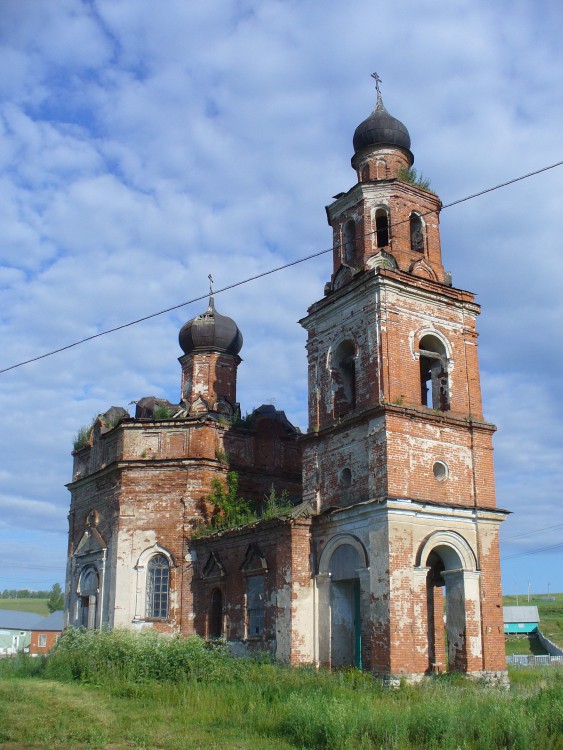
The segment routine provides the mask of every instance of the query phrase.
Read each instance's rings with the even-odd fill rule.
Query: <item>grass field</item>
[[[150,634],[136,635],[116,631],[107,634],[74,632],[66,635],[57,653],[46,660],[25,658],[0,660],[0,746],[5,750],[36,748],[87,750],[183,750],[190,748],[205,750],[558,750],[563,750],[563,670],[556,667],[518,669],[512,672],[510,691],[471,682],[456,674],[428,679],[423,685],[386,689],[368,674],[352,670],[333,673],[306,668],[286,668],[272,663],[230,658],[222,649],[210,649],[198,639],[168,639]]]
[[[48,599],[0,599],[0,609],[5,610],[12,610],[16,611],[37,613],[39,615],[45,616],[49,615],[49,611],[47,607],[47,603]]]
[[[528,605],[537,606],[540,618],[540,631],[548,638],[556,644],[563,648],[563,593],[549,594],[555,601],[545,601],[547,594],[531,595],[529,603],[527,596],[521,595],[517,596],[513,595],[503,597],[504,606]],[[506,654],[536,654],[545,653],[535,638],[528,639],[522,636],[510,636],[506,642]]]

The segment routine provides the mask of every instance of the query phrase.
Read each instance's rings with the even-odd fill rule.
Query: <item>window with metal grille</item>
[[[146,608],[146,616],[153,619],[165,619],[168,617],[169,595],[169,565],[168,561],[164,555],[158,554],[149,561],[147,568],[147,585]]]

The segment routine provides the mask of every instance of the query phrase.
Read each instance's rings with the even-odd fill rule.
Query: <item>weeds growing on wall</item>
[[[397,179],[414,185],[430,192],[433,192],[430,187],[431,183],[429,179],[425,178],[422,173],[418,174],[416,168],[412,167],[400,167],[397,173]]]
[[[241,497],[238,493],[238,485],[239,481],[237,472],[228,472],[226,479],[226,486],[217,478],[212,480],[212,492],[207,499],[216,506],[216,511],[208,524],[202,523],[192,531],[192,538],[202,538],[218,532],[236,528],[263,520],[278,518],[290,512],[293,506],[288,494],[285,490],[279,496],[276,492],[274,485],[272,485],[269,494],[265,496],[264,501],[260,510],[255,510],[250,502]]]
[[[73,441],[73,450],[77,451],[89,445],[90,445],[92,429],[95,419],[90,424],[80,427]]]
[[[160,404],[155,404],[152,414],[152,418],[156,420],[164,420],[169,419],[173,417],[173,412],[168,408],[164,405]]]

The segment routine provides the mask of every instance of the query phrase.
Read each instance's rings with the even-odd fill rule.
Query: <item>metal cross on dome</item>
[[[381,95],[380,87],[379,84],[383,82],[382,81],[376,72],[375,72],[371,74],[371,76],[375,81],[376,90],[379,98]]]
[[[210,294],[212,297],[213,293],[213,279],[212,274],[209,274],[208,276],[210,288]]]

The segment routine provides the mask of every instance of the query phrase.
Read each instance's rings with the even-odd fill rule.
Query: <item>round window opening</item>
[[[435,479],[439,481],[443,481],[447,479],[448,475],[448,468],[446,464],[441,461],[436,461],[433,466],[433,472]]]

